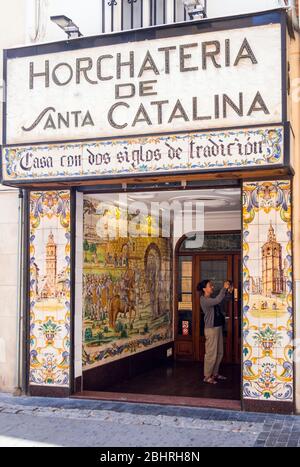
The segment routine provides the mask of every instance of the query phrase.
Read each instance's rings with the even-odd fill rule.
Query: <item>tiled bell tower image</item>
[[[284,292],[284,274],[282,264],[282,246],[277,241],[274,229],[271,223],[270,225],[268,235],[268,240],[262,247],[262,278],[263,294],[266,296],[271,296],[275,294],[280,294]]]
[[[57,271],[57,246],[54,240],[54,236],[51,230],[48,239],[46,246],[46,277],[45,275],[46,282],[43,288],[42,292],[42,296],[45,298],[55,297],[56,293]]]
[[[56,284],[57,266],[57,246],[55,242],[54,241],[54,236],[52,232],[49,234],[48,241],[46,247],[46,273],[48,286],[52,288],[53,287],[54,289]]]

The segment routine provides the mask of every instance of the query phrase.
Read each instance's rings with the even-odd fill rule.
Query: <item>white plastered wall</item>
[[[9,392],[13,392],[17,384],[17,351],[18,321],[17,317],[18,303],[18,234],[19,206],[18,191],[5,188],[0,185],[0,391]]]
[[[19,248],[18,235],[20,201],[18,195],[18,190],[5,187],[0,184],[0,391],[9,392],[13,392],[18,384],[17,372],[18,352],[18,283],[19,266],[18,257]],[[24,43],[25,35],[25,25],[24,21],[26,4],[23,0],[10,0],[9,2],[2,0],[0,2],[0,66],[2,70],[3,49]],[[5,85],[0,77],[0,144],[2,144],[2,100],[3,90]]]

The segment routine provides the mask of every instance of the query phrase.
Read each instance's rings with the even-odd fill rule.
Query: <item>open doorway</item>
[[[231,280],[233,287],[232,299],[226,302],[224,311],[225,317],[225,324],[223,328],[224,350],[224,355],[222,363],[222,374],[228,379],[221,384],[207,388],[203,384],[198,389],[198,394],[203,397],[219,398],[236,400],[240,399],[241,359],[241,236],[240,231],[225,231],[223,232],[206,232],[204,242],[200,248],[198,247],[197,234],[182,239],[176,247],[176,257],[177,270],[176,279],[175,316],[175,344],[176,360],[181,363],[189,361],[194,363],[190,366],[197,368],[197,373],[203,375],[204,371],[205,342],[204,329],[204,316],[200,306],[200,294],[196,286],[203,280],[211,280],[215,287],[213,297],[217,296],[226,280]]]
[[[111,395],[130,394],[182,398],[204,398],[232,400],[240,400],[241,291],[240,287],[241,265],[241,194],[239,188],[128,193],[126,199],[116,194],[89,194],[83,196],[83,239],[82,362],[82,391],[104,392]],[[204,335],[197,284],[203,278],[214,280],[216,292],[224,280],[232,280],[234,285],[234,296],[226,311],[226,325],[224,329],[225,349],[223,372],[229,379],[217,388],[203,384]],[[168,217],[170,226],[169,232],[161,217],[171,201],[197,201],[203,203],[203,231],[187,229],[179,235],[174,226],[174,214]],[[156,217],[150,209],[153,202],[161,204]],[[127,227],[129,222],[133,221],[133,230]],[[141,235],[135,235],[137,229]]]

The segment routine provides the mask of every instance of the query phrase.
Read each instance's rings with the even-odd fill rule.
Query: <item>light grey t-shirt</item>
[[[222,288],[217,296],[217,297],[214,298],[202,296],[200,298],[200,303],[202,310],[204,314],[204,318],[205,328],[213,328],[214,326],[214,306],[219,304],[224,300],[226,293],[226,289]]]

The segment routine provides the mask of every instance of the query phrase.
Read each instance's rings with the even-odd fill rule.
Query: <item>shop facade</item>
[[[5,54],[6,99],[4,105],[4,142],[2,150],[2,183],[21,188],[24,196],[23,262],[24,356],[24,378],[28,395],[57,396],[110,392],[110,386],[137,376],[162,361],[201,362],[205,353],[197,284],[206,275],[215,276],[216,280],[231,279],[234,284],[234,295],[227,319],[225,362],[240,369],[234,398],[242,409],[291,413],[295,411],[296,396],[294,352],[295,338],[294,236],[298,217],[293,188],[298,175],[295,157],[298,143],[297,116],[289,91],[290,78],[298,72],[295,58],[298,41],[285,9],[212,21],[204,20],[8,50]],[[183,201],[200,200],[204,206],[204,223],[176,232],[172,205],[167,235],[161,214],[170,201],[179,202],[180,215]],[[149,207],[154,201],[162,203],[155,217]]]

